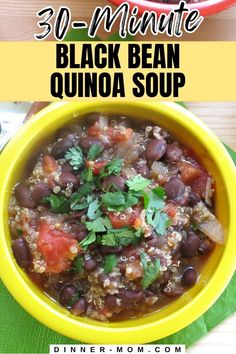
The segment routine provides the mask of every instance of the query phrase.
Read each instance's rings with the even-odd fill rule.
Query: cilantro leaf
[[[93,170],[90,168],[86,168],[88,169],[84,169],[80,175],[81,179],[86,182],[92,182],[94,178],[93,174]]]
[[[110,211],[122,211],[138,203],[139,199],[131,193],[129,192],[127,193],[118,191],[116,192],[108,192],[103,195],[101,201],[104,206]]]
[[[115,266],[116,267],[118,263],[118,261],[117,256],[113,254],[109,255],[104,258],[104,260],[103,266],[105,273],[111,273]]]
[[[152,190],[155,194],[157,194],[159,198],[164,199],[166,196],[165,189],[163,187],[159,186],[155,188]]]
[[[86,183],[79,188],[77,192],[72,194],[70,200],[70,206],[72,210],[77,210],[76,207],[76,206],[80,201],[82,197],[87,195],[92,192],[93,188],[93,187],[92,183],[88,182],[89,183]]]
[[[80,243],[80,246],[84,249],[86,250],[90,244],[91,244],[96,241],[96,236],[95,232],[91,231]]]
[[[140,236],[137,232],[136,230],[127,228],[123,228],[119,229],[113,229],[109,230],[107,234],[102,236],[101,241],[102,245],[110,246],[112,247],[123,246],[127,246],[131,244],[136,244],[138,241]]]
[[[82,256],[78,256],[74,259],[73,264],[73,268],[71,268],[75,271],[79,272],[83,272],[84,266],[84,260]]]
[[[148,288],[156,279],[158,277],[160,270],[160,263],[159,259],[154,260],[153,262],[148,258],[146,253],[141,253],[140,258],[141,258],[141,262],[144,270],[144,275],[142,279],[141,284],[144,289]]]
[[[101,200],[103,205],[107,207],[118,207],[124,205],[126,200],[124,194],[121,192],[107,192],[102,196],[102,200]]]
[[[122,167],[122,162],[124,162],[120,159],[113,159],[112,161],[108,163],[105,167],[105,171],[110,175],[112,174],[117,175],[119,175],[121,171]]]
[[[164,208],[165,204],[164,200],[164,196],[162,197],[158,196],[160,195],[159,189],[154,189],[143,193],[144,203],[144,208],[147,209],[151,209],[156,210]]]
[[[136,192],[140,191],[144,189],[150,185],[151,181],[143,177],[139,174],[135,176],[126,181],[127,186],[128,184],[129,189],[134,191]]]
[[[70,210],[70,204],[69,199],[68,199],[64,196],[51,194],[50,196],[42,198],[44,203],[49,203],[51,208],[51,211],[54,213],[63,213],[67,214]]]
[[[102,146],[97,144],[93,144],[90,148],[88,152],[88,159],[93,161],[94,159],[95,161],[96,157],[100,155],[100,153],[105,149]]]
[[[87,215],[89,219],[93,220],[101,216],[102,213],[101,212],[99,209],[101,204],[99,203],[98,198],[96,199],[89,204],[88,208]]]
[[[165,235],[167,229],[170,225],[170,220],[166,213],[162,211],[159,210],[155,211],[151,210],[147,210],[146,213],[147,223],[152,226],[153,226],[157,234],[162,236]]]
[[[93,221],[85,223],[87,228],[89,231],[98,232],[105,232],[110,229],[112,228],[112,226],[108,217],[102,218],[104,217],[99,217]]]
[[[69,149],[65,155],[65,159],[70,162],[70,164],[73,168],[74,170],[78,170],[83,164],[83,153],[82,149],[78,146],[77,146],[70,149]]]

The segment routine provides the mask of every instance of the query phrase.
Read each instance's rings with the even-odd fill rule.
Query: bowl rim
[[[117,6],[124,2],[130,3],[131,9],[135,6],[138,6],[139,10],[139,14],[141,14],[145,11],[154,11],[158,14],[164,13],[167,14],[173,9],[179,5],[173,4],[158,3],[151,2],[147,0],[108,0],[112,3]],[[198,3],[193,3],[187,4],[188,8],[193,9],[197,9],[200,11],[200,15],[205,16],[209,16],[222,11],[236,4],[236,0],[205,0]]]
[[[226,150],[213,132],[201,121],[190,112],[176,103],[160,102],[138,102],[132,101],[125,104],[156,111],[168,116],[175,115],[175,119],[178,123],[183,125],[199,139],[204,145],[208,144],[208,152],[215,160],[222,173],[229,198],[229,226],[228,231],[229,239],[216,270],[206,286],[189,302],[171,314],[159,320],[134,326],[124,325],[124,327],[118,328],[92,320],[75,319],[65,313],[58,311],[37,295],[24,280],[8,249],[6,237],[2,237],[5,233],[4,224],[0,222],[0,275],[5,285],[13,296],[31,315],[50,328],[68,337],[90,343],[111,344],[134,344],[145,343],[165,337],[187,326],[203,314],[217,299],[221,294],[233,275],[236,265],[236,259],[228,256],[236,246],[236,240],[233,236],[236,229],[236,220],[233,216],[233,212],[236,208],[236,182],[236,168]],[[2,172],[0,178],[0,205],[4,206],[9,178],[19,155],[21,154],[28,142],[26,138],[28,133],[32,135],[31,140],[37,133],[37,129],[45,131],[50,124],[50,119],[41,119],[50,114],[62,114],[89,107],[89,111],[95,111],[98,101],[93,102],[67,103],[54,103],[47,107],[26,123],[14,138],[8,144],[0,157],[0,164],[4,162],[6,167]],[[104,107],[117,104],[122,110],[123,102],[111,102],[101,101],[98,106]],[[0,221],[4,215],[4,208],[0,208]],[[13,162],[7,157],[13,156]],[[222,275],[221,269],[225,270]]]

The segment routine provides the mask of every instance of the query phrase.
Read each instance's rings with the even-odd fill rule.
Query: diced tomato
[[[166,212],[170,218],[174,218],[176,214],[177,210],[175,205],[171,203],[169,203],[165,206],[165,210]]]
[[[52,156],[48,154],[47,154],[43,156],[43,167],[44,171],[50,173],[56,171],[58,166],[56,161],[53,156]]]
[[[143,277],[143,268],[140,263],[140,260],[138,259],[136,259],[126,265],[126,270],[125,275],[128,280],[132,281],[139,278]]]
[[[96,122],[96,123],[89,127],[88,130],[88,135],[94,137],[100,137],[101,133],[101,130],[98,122]]]
[[[137,219],[139,219],[140,212],[141,212],[139,208],[135,208],[131,213],[122,213],[112,212],[108,212],[108,216],[110,220],[113,227],[114,228],[120,228],[124,227],[133,226],[135,225]]]
[[[119,142],[125,142],[130,140],[132,136],[133,132],[134,131],[130,128],[127,128],[123,130],[117,129],[110,127],[108,130],[108,134],[111,138],[114,143]]]
[[[208,176],[209,178],[209,175],[206,170],[201,170],[200,176],[191,183],[190,186],[193,192],[194,192],[200,196],[203,196],[201,195],[205,192]]]
[[[109,161],[86,161],[85,165],[86,165],[87,168],[91,168],[94,174],[95,175],[99,175],[103,167],[105,167],[108,162]]]
[[[185,161],[182,161],[179,165],[181,178],[185,184],[188,184],[195,180],[200,176],[201,172],[200,168],[196,167],[198,166],[194,166],[190,163]]]
[[[43,256],[46,262],[46,273],[60,273],[66,270],[70,267],[72,261],[77,255],[81,249],[77,241],[69,234],[61,230],[51,230],[49,224],[45,223],[41,223],[39,230],[39,237],[37,242],[38,250]]]

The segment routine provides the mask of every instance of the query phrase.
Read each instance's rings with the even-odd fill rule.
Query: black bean
[[[166,141],[163,139],[153,139],[147,144],[146,149],[146,156],[147,160],[155,161],[160,160],[163,155],[165,154],[166,150]]]
[[[58,185],[63,188],[67,188],[68,184],[72,185],[72,189],[74,189],[78,188],[80,182],[78,176],[76,176],[72,173],[68,172],[62,172],[59,178]]]
[[[26,168],[28,173],[31,174],[35,167],[38,162],[42,156],[44,154],[41,152],[39,152],[29,157],[28,160]]]
[[[82,297],[77,301],[76,301],[74,305],[73,305],[71,309],[71,313],[76,316],[79,316],[85,313],[87,309],[87,305],[86,301],[84,297]]]
[[[182,287],[181,287],[176,284],[173,284],[169,285],[168,283],[168,285],[164,287],[162,291],[164,295],[171,298],[178,297],[182,295],[184,291]]]
[[[113,310],[117,307],[117,296],[115,295],[107,295],[105,298],[105,305],[108,309]]]
[[[172,199],[170,200],[175,200],[181,197],[184,193],[186,188],[183,182],[177,177],[172,177],[165,185],[164,187],[166,192],[167,198]]]
[[[93,145],[98,145],[102,148],[104,148],[104,144],[98,139],[94,137],[85,137],[81,138],[79,143],[82,149],[86,151]]]
[[[94,113],[91,113],[87,115],[86,115],[85,119],[88,125],[90,126],[95,124],[99,119],[100,114],[96,112],[92,112]]]
[[[100,250],[101,254],[105,255],[112,254],[118,254],[122,252],[123,248],[122,246],[115,247],[107,246],[100,246]]]
[[[116,176],[112,175],[105,178],[102,183],[102,189],[105,191],[109,190],[111,191],[115,191],[117,190],[113,187],[112,187],[113,185],[119,189],[121,190],[125,190],[126,187],[125,180],[124,178],[120,176]]]
[[[70,233],[72,233],[74,238],[80,242],[81,241],[85,238],[88,234],[87,228],[82,224],[79,224],[73,223],[69,225],[71,226]]]
[[[57,133],[57,138],[60,139],[66,139],[70,140],[74,142],[76,139],[76,135],[74,131],[73,132],[72,128],[64,128],[60,129]]]
[[[31,255],[27,242],[22,238],[18,238],[12,242],[12,248],[14,256],[19,266],[23,268],[24,269],[28,269],[31,263],[31,259],[32,259]]]
[[[46,197],[50,195],[50,190],[46,184],[42,182],[37,182],[32,188],[32,195],[34,200],[38,203],[40,203],[44,197]]]
[[[122,304],[127,305],[136,303],[140,301],[144,298],[144,293],[142,291],[134,290],[121,290],[118,295],[121,300],[122,300]]]
[[[201,243],[199,248],[199,252],[204,255],[209,254],[214,248],[214,243],[207,239],[204,240],[201,240]]]
[[[61,166],[61,171],[64,172],[69,172],[71,173],[75,171],[75,169],[74,171],[69,161],[64,162]]]
[[[154,232],[154,235],[153,235],[148,239],[146,243],[148,246],[149,247],[154,247],[163,248],[166,244],[167,242],[165,238],[163,237],[157,236]]]
[[[31,193],[30,188],[23,183],[19,183],[15,188],[15,196],[20,205],[26,208],[34,208],[36,207],[36,203],[33,198]]]
[[[74,146],[74,144],[72,140],[65,138],[56,143],[53,147],[51,151],[51,154],[54,158],[59,159],[64,158],[65,155],[68,150]]]
[[[65,285],[62,289],[59,295],[59,300],[61,305],[66,306],[70,305],[70,302],[73,302],[73,298],[78,295],[78,292],[75,286],[73,285]]]
[[[186,239],[183,240],[181,244],[181,252],[184,257],[188,258],[192,257],[196,255],[199,249],[201,242],[200,238],[195,233],[191,232],[189,232]]]
[[[181,150],[177,145],[173,143],[174,144],[169,144],[167,145],[166,154],[167,159],[171,162],[178,162],[183,154],[182,148]]]
[[[192,192],[190,192],[189,195],[189,202],[188,200],[189,206],[194,207],[195,205],[201,201],[201,199],[196,193]]]
[[[88,272],[93,272],[97,267],[97,261],[94,259],[91,258],[87,260],[84,260],[84,269]]]
[[[185,269],[182,275],[181,281],[182,285],[189,286],[193,286],[197,281],[198,275],[196,270],[193,267],[189,267]]]

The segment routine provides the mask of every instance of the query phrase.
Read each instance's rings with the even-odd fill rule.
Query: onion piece
[[[108,117],[101,115],[99,117],[99,126],[101,130],[102,130],[108,126]]]
[[[196,225],[197,229],[206,235],[212,240],[217,243],[222,244],[224,243],[224,231],[223,227],[220,222],[216,219],[215,215],[210,212],[203,202],[199,202],[193,209],[193,213],[192,217]]]
[[[209,237],[210,239],[219,244],[223,244],[224,242],[224,231],[222,226],[219,221],[215,218],[215,220],[206,220],[203,222],[197,225],[197,229]]]
[[[164,177],[169,177],[169,174],[168,169],[164,164],[160,162],[154,161],[151,167],[151,175],[157,177],[160,175]]]

